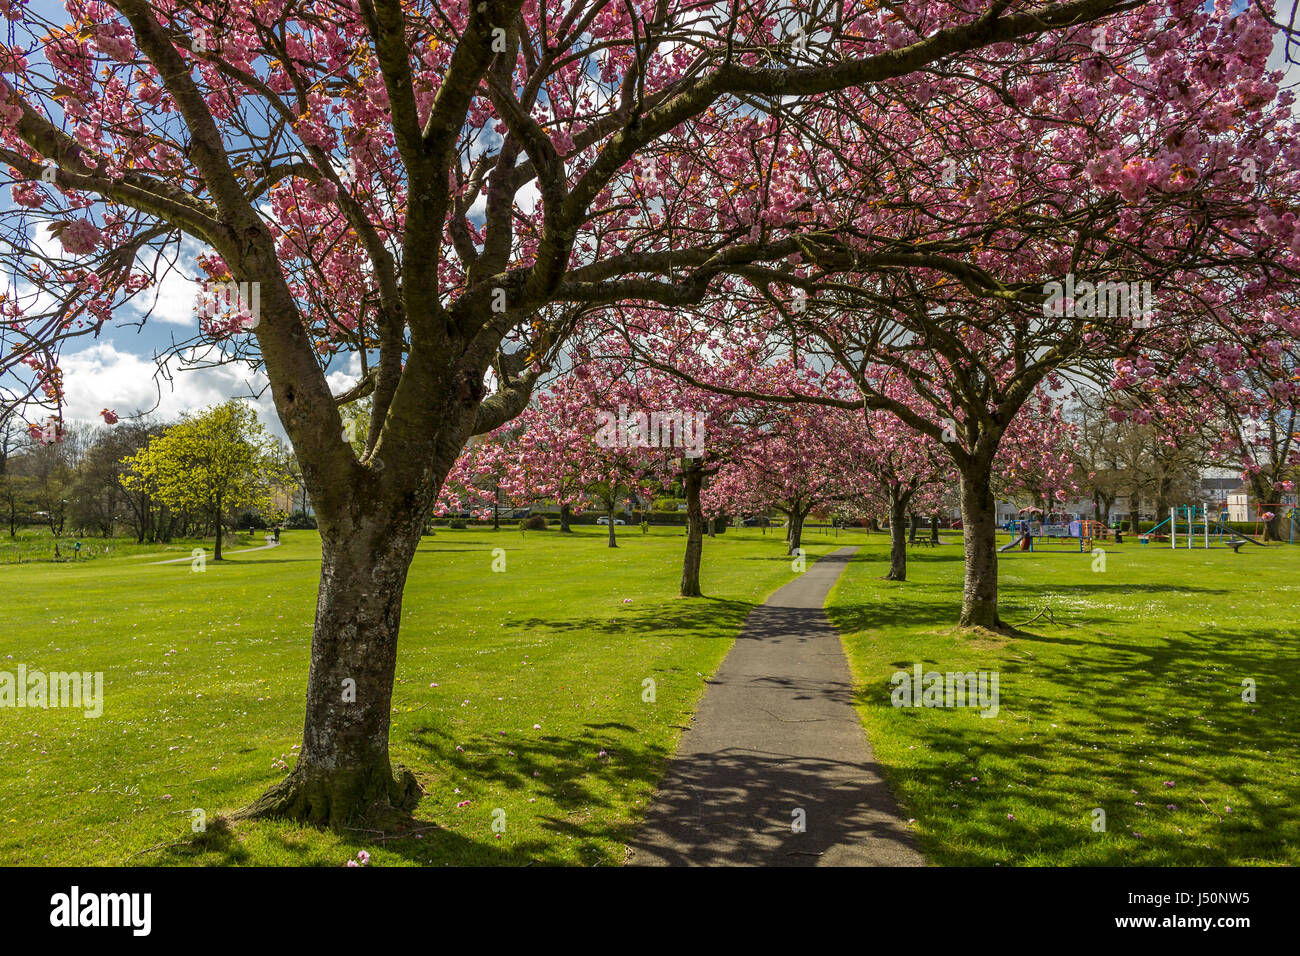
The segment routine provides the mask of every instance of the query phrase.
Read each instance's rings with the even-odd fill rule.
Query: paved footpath
[[[264,546],[234,550],[224,550],[223,555],[232,555],[272,549],[279,546],[279,543],[272,540],[267,542]],[[148,563],[155,565],[177,563],[188,563],[194,559],[190,556],[153,562]]]
[[[882,778],[853,706],[852,680],[838,634],[822,610],[827,594],[857,548],[841,548],[820,560],[751,613],[735,643],[706,690],[691,728],[683,733],[677,754],[631,848],[630,865],[753,865],[780,866],[925,865]]]

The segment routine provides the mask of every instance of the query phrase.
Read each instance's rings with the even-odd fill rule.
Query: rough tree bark
[[[905,532],[906,513],[908,498],[896,488],[891,487],[888,491],[890,535],[890,566],[884,580],[906,581],[907,546]]]
[[[703,470],[698,462],[689,460],[683,468],[682,478],[687,507],[687,538],[680,592],[682,597],[695,597],[702,596],[699,579],[703,542],[703,528],[704,522],[700,497],[704,476]]]
[[[998,616],[997,605],[998,586],[997,565],[996,509],[991,484],[991,467],[976,461],[963,470],[961,481],[961,503],[964,543],[965,571],[960,626],[1001,629],[1003,625]]]
[[[350,526],[322,532],[322,572],[311,651],[303,745],[292,772],[241,814],[248,816],[286,816],[322,825],[338,825],[365,819],[369,825],[396,824],[419,803],[420,789],[411,773],[399,767],[395,774],[389,758],[389,725],[403,590],[410,561],[419,542],[424,511],[378,509],[353,521]]]
[[[559,529],[560,533],[572,533],[572,529],[570,524],[572,511],[570,504],[563,504],[560,510],[560,525]]]
[[[790,512],[790,521],[788,553],[793,555],[801,546],[801,539],[804,522],[810,508],[800,508],[797,504]]]

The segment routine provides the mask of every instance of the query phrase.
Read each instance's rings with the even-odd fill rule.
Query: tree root
[[[251,804],[233,815],[233,819],[287,819],[335,829],[370,828],[386,832],[406,829],[415,824],[411,815],[423,792],[411,771],[399,765],[394,771],[386,767],[375,767],[329,774],[304,772],[297,769]]]

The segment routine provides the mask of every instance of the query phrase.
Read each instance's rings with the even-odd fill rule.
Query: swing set
[[[1209,505],[1199,507],[1190,505],[1170,507],[1169,516],[1146,532],[1139,535],[1139,540],[1144,546],[1157,537],[1164,537],[1156,534],[1167,525],[1170,549],[1177,549],[1179,545],[1180,525],[1184,527],[1183,538],[1187,549],[1192,549],[1197,538],[1201,539],[1203,548],[1220,547],[1226,546],[1237,552],[1245,542],[1262,546],[1262,542],[1228,527],[1225,523],[1227,513],[1226,509],[1221,509],[1212,521]],[[1212,536],[1216,539],[1216,545],[1210,545]]]
[[[1295,507],[1281,503],[1255,503],[1256,513],[1254,536],[1260,539],[1264,537],[1267,522],[1263,515],[1269,514],[1285,517],[1289,533],[1289,543],[1294,544],[1296,539],[1296,527],[1297,519]]]

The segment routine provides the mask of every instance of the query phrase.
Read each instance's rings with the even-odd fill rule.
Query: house
[[[1244,485],[1240,485],[1227,493],[1227,502],[1228,520],[1235,522],[1246,522],[1254,520],[1253,509],[1251,505],[1251,491]]]

